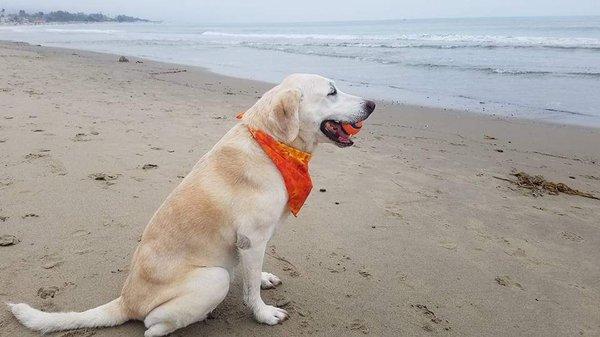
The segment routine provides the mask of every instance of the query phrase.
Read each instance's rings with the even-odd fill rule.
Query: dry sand
[[[299,217],[284,224],[270,244],[264,270],[280,275],[284,283],[279,288],[263,292],[266,301],[286,307],[292,318],[275,328],[255,323],[240,299],[239,277],[213,319],[177,331],[173,336],[432,336],[599,336],[600,328],[600,201],[576,196],[533,196],[530,191],[494,177],[510,178],[513,170],[543,175],[549,180],[568,183],[572,187],[600,196],[600,130],[498,118],[381,102],[352,149],[320,146],[311,167],[315,188]],[[142,230],[159,204],[196,162],[234,123],[235,113],[250,106],[271,85],[226,77],[195,68],[130,58],[130,63],[117,63],[118,56],[6,43],[0,44],[0,235],[14,235],[21,242],[0,248],[0,301],[24,301],[47,310],[82,310],[100,305],[118,296],[133,251]],[[143,336],[143,324],[131,321],[121,327],[60,333],[55,336]],[[23,328],[4,308],[0,312],[0,336],[37,336]]]

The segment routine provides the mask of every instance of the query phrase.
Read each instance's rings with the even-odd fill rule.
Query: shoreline
[[[600,334],[600,266],[599,201],[588,198],[532,191],[498,178],[513,180],[512,172],[521,171],[600,196],[600,129],[391,104],[381,101],[350,149],[320,145],[310,165],[314,188],[300,216],[281,225],[268,247],[264,270],[278,275],[284,283],[278,288],[262,292],[265,302],[285,307],[292,316],[284,324],[272,327],[256,324],[242,301],[241,283],[237,276],[226,299],[214,312],[214,318],[178,331],[180,336],[217,335],[257,337],[267,334],[295,336],[431,336],[435,334],[451,336],[592,336]],[[95,307],[117,297],[127,273],[131,255],[150,216],[202,156],[236,123],[235,114],[253,104],[272,84],[223,76],[198,67],[163,63],[131,57],[129,63],[117,63],[118,55],[0,42],[0,205],[0,236],[13,235],[17,242],[0,247],[0,302],[25,302],[47,311],[77,311]],[[111,328],[66,333],[100,337],[142,336],[145,327],[138,321]],[[7,310],[0,310],[0,336],[38,336],[20,326]]]
[[[461,113],[480,115],[509,120],[521,120],[561,125],[600,129],[600,121],[599,117],[583,113],[575,113],[564,107],[560,109],[542,108],[534,108],[526,106],[520,106],[516,103],[505,103],[490,101],[482,101],[478,104],[464,102],[460,103],[457,99],[465,99],[467,98],[447,97],[437,101],[414,103],[424,99],[424,94],[416,93],[409,93],[409,97],[404,97],[403,101],[399,101],[388,93],[381,92],[379,88],[372,92],[370,86],[353,88],[352,85],[340,80],[339,86],[349,88],[351,93],[358,94],[371,91],[372,98],[392,104],[401,106],[416,107]],[[141,57],[127,53],[118,54],[110,51],[97,53],[106,54],[121,55],[143,60],[150,60],[161,63],[177,65],[188,67],[194,67],[220,75],[230,77],[256,81],[264,83],[271,82],[250,78],[246,70],[235,74],[223,69],[215,69],[211,66],[195,65],[188,63],[177,63],[160,60],[160,56],[155,58]],[[96,52],[91,50],[63,47],[43,46],[49,48],[62,48],[68,50],[74,50]],[[4,40],[5,42],[28,43],[23,41]],[[508,108],[515,109],[522,116],[514,116],[517,112],[512,111]],[[541,110],[545,114],[540,114]]]
[[[539,118],[517,117],[507,116],[502,114],[477,112],[466,109],[459,109],[441,106],[403,103],[387,99],[375,99],[379,102],[383,102],[387,105],[396,106],[400,108],[413,109],[437,110],[440,114],[457,115],[464,115],[467,117],[481,117],[488,118],[492,120],[501,120],[513,123],[521,121],[525,123],[539,124],[551,126],[580,128],[594,130],[600,130],[600,124],[596,126],[547,120]],[[276,85],[276,83],[223,74],[202,66],[160,61],[128,54],[119,54],[104,52],[99,52],[82,49],[61,47],[57,47],[32,44],[24,41],[0,40],[0,44],[6,43],[23,44],[36,47],[76,52],[82,52],[107,56],[111,56],[117,58],[121,56],[143,61],[172,66],[181,67],[186,67],[228,78],[254,82],[261,85],[272,86]],[[360,93],[353,92],[359,96]]]

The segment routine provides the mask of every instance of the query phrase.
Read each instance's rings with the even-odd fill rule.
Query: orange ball
[[[355,125],[349,124],[343,124],[342,127],[343,129],[348,135],[353,136],[359,133],[361,128],[362,128],[363,122],[361,121],[354,124]]]

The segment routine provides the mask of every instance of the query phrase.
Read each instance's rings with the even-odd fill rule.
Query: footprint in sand
[[[20,241],[16,236],[12,235],[1,235],[0,238],[0,246],[11,246],[19,243]]]
[[[369,329],[366,322],[364,320],[360,319],[356,319],[346,326],[347,329],[353,331],[359,331],[363,333],[363,334],[367,334],[369,333]]]
[[[72,238],[73,237],[78,238],[89,235],[92,233],[90,231],[82,230],[77,230],[71,233]]]
[[[95,250],[89,249],[81,249],[83,250],[78,250],[74,252],[74,254],[79,255],[83,255],[88,254],[94,251]]]
[[[434,326],[439,326],[443,328],[443,329],[447,331],[451,330],[450,322],[448,320],[439,318],[431,309],[429,309],[427,305],[421,304],[411,304],[411,307],[420,312],[429,321],[422,325],[422,329],[428,332],[433,332],[435,330]],[[434,322],[434,325],[429,324]]]
[[[565,231],[561,233],[561,237],[564,239],[575,242],[581,242],[585,239],[583,237],[573,232],[572,232]]]
[[[9,179],[0,179],[0,188],[6,187],[12,185],[13,182],[11,178],[7,178]]]
[[[58,293],[59,292],[59,288],[55,286],[51,286],[49,287],[42,287],[38,289],[37,294],[40,298],[45,299],[50,298],[54,298],[57,292]]]
[[[42,268],[47,269],[51,269],[60,265],[64,262],[63,260],[56,256],[56,254],[48,254],[50,255],[45,255],[42,257],[40,259],[42,263]]]
[[[54,174],[60,175],[62,176],[67,174],[67,171],[65,167],[62,163],[62,162],[56,159],[51,158],[49,166],[50,166],[50,171]]]
[[[524,288],[520,283],[513,281],[510,277],[505,275],[506,276],[496,276],[495,281],[500,285],[506,287],[513,287],[517,288],[521,290],[524,290]]]
[[[44,153],[30,153],[26,155],[25,158],[28,162],[30,162],[36,159],[47,157],[49,156],[48,154]]]
[[[355,265],[351,262],[351,258],[346,255],[342,253],[339,254],[335,252],[331,252],[329,255],[330,261],[324,262],[328,264],[327,268],[330,273],[341,273],[347,271],[347,264]],[[358,271],[362,276],[367,277],[362,274],[363,270]]]
[[[446,249],[451,250],[457,250],[457,243],[452,241],[447,240],[443,240],[439,242],[439,246]]]
[[[34,161],[42,158],[46,158],[51,173],[59,175],[66,175],[67,171],[65,167],[60,160],[54,159],[47,153],[51,151],[47,149],[42,149],[35,153],[30,153],[25,156],[26,161],[30,163],[34,162]]]

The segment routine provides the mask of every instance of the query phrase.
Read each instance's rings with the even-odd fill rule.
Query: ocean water
[[[419,105],[465,109],[470,111],[600,127],[600,17],[554,17],[550,18],[486,18],[407,20],[356,22],[270,24],[188,24],[158,23],[118,24],[111,23],[28,26],[0,26],[0,40],[24,41],[37,44],[114,53],[148,58],[154,60],[201,66],[222,74],[266,81],[277,82],[287,74],[295,72],[317,73],[334,79],[343,90],[372,98]]]

